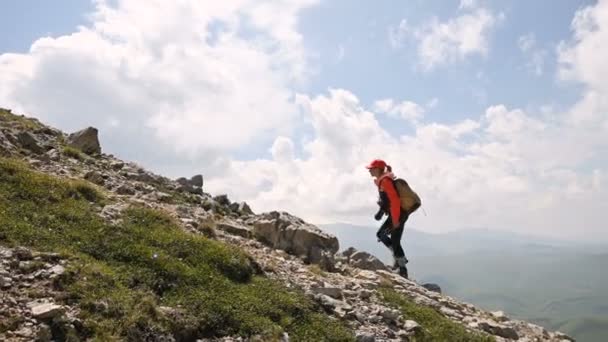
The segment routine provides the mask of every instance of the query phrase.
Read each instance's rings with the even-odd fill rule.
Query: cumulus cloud
[[[257,141],[262,136],[273,134],[289,134],[297,114],[291,87],[307,79],[309,68],[301,37],[296,28],[298,12],[316,2],[309,0],[283,1],[259,1],[241,0],[218,4],[198,1],[152,2],[138,0],[97,1],[90,26],[80,28],[72,34],[53,38],[49,37],[37,39],[26,54],[4,54],[0,56],[0,105],[33,114],[54,125],[67,130],[74,130],[89,125],[98,126],[106,135],[104,144],[109,150],[120,151],[132,158],[137,155],[148,156],[154,151],[168,158],[176,154],[189,159],[214,156]],[[256,119],[263,114],[264,120]]]
[[[298,102],[306,116],[313,122],[315,137],[301,146],[307,153],[286,163],[275,160],[259,160],[248,162],[234,162],[227,177],[237,184],[245,183],[259,175],[264,181],[239,190],[250,195],[247,199],[259,210],[285,209],[316,222],[344,221],[361,224],[373,224],[371,217],[374,211],[376,191],[364,165],[373,158],[383,158],[421,194],[428,217],[417,213],[407,225],[431,231],[441,231],[463,227],[489,227],[516,230],[526,233],[571,236],[597,234],[604,223],[599,218],[608,198],[608,193],[600,188],[602,171],[583,172],[579,170],[599,154],[597,142],[587,136],[589,132],[572,130],[565,115],[556,115],[550,123],[521,109],[510,109],[503,105],[490,106],[476,119],[466,119],[452,124],[420,123],[413,134],[392,137],[379,122],[377,108],[390,108],[387,101],[376,103],[373,110],[366,109],[354,94],[344,89],[330,89],[329,94],[313,97],[298,95]],[[573,231],[572,211],[563,208],[575,208],[588,217],[584,227],[579,226]],[[212,185],[221,191],[229,190],[227,183],[218,179]],[[274,145],[292,146],[281,138]],[[254,190],[263,184],[263,191]],[[605,140],[602,145],[605,149],[608,144]],[[247,174],[238,172],[247,169]]]
[[[392,46],[397,48],[403,46],[406,40],[411,37],[416,43],[419,63],[423,70],[429,71],[441,66],[453,64],[475,55],[486,56],[489,50],[490,33],[503,18],[504,14],[497,15],[485,8],[476,6],[473,1],[463,1],[459,7],[467,12],[442,22],[437,17],[433,17],[418,27],[411,27],[406,20],[402,20],[398,27],[389,29],[389,40]]]
[[[374,110],[380,113],[385,113],[394,117],[399,117],[407,121],[416,122],[424,116],[425,110],[422,106],[414,102],[408,101],[404,101],[397,103],[392,99],[388,98],[388,99],[377,100],[374,104]],[[431,101],[430,105],[436,105],[435,101]]]

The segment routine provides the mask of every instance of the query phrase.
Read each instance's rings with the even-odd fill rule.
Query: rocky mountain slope
[[[574,341],[560,332],[550,332],[536,325],[510,319],[500,312],[487,312],[442,294],[437,286],[423,286],[394,274],[380,261],[368,253],[350,248],[341,252],[337,238],[286,212],[254,213],[246,203],[234,203],[225,195],[214,196],[205,192],[203,176],[199,175],[172,180],[102,152],[94,127],[69,135],[29,118],[0,109],[0,289],[0,341],[96,340],[167,341],[494,341]]]

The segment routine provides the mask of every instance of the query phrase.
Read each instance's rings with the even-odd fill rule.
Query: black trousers
[[[404,257],[405,255],[404,251],[401,245],[401,240],[404,229],[404,226],[409,216],[407,212],[402,211],[401,216],[399,221],[399,225],[397,229],[392,229],[392,219],[390,215],[388,217],[379,229],[376,234],[378,238],[384,244],[393,251],[394,258]]]

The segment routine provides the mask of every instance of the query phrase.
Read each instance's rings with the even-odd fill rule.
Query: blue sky
[[[412,43],[396,50],[389,45],[387,31],[404,19],[416,26],[433,16],[446,20],[459,12],[459,1],[355,1],[338,0],[325,2],[303,11],[299,25],[306,47],[318,57],[317,74],[305,85],[300,86],[298,90],[314,93],[322,93],[329,87],[351,89],[365,105],[371,105],[376,99],[387,97],[425,103],[437,97],[438,105],[427,113],[427,119],[445,122],[455,122],[464,118],[480,116],[489,104],[501,103],[511,107],[538,109],[541,105],[552,104],[559,107],[570,106],[578,97],[578,88],[571,84],[560,84],[555,79],[555,47],[559,42],[569,38],[573,12],[595,1],[555,1],[551,3],[551,13],[547,15],[547,2],[504,2],[492,1],[482,2],[492,11],[505,14],[507,20],[491,33],[490,53],[486,56],[474,56],[461,64],[427,72],[413,70],[417,58]],[[0,41],[0,52],[27,52],[34,41],[43,36],[56,37],[73,32],[78,25],[90,25],[88,16],[95,7],[90,1],[62,0],[51,2],[25,1],[3,3],[0,15],[0,32],[4,32]],[[543,74],[539,76],[532,73],[525,66],[529,58],[518,49],[518,38],[529,33],[535,34],[538,46],[547,50]],[[236,153],[243,158],[252,158],[266,154],[265,145],[261,144],[253,150],[247,149]],[[384,118],[395,133],[411,132],[412,127],[400,124],[389,118]]]
[[[508,2],[473,0],[449,1],[368,1],[324,0],[204,2],[194,1],[149,3],[143,0],[41,2],[30,0],[0,4],[0,106],[13,108],[69,132],[90,124],[99,128],[105,151],[139,163],[152,170],[172,177],[203,172],[209,192],[224,192],[261,210],[284,209],[315,222],[370,222],[375,192],[362,165],[376,157],[385,158],[423,194],[429,216],[415,216],[410,224],[418,229],[437,232],[469,227],[504,229],[538,234],[608,238],[603,228],[608,199],[604,184],[608,179],[608,140],[607,70],[603,62],[608,54],[599,42],[608,40],[607,1],[561,1]],[[579,213],[573,217],[562,209],[566,206]],[[571,227],[584,227],[581,235]]]

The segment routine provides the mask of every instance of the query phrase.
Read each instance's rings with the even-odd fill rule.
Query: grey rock
[[[254,213],[250,207],[246,202],[241,202],[238,207],[238,211],[243,214],[248,215],[254,215]]]
[[[0,288],[6,289],[12,286],[12,279],[8,277],[0,276]]]
[[[432,283],[426,283],[422,285],[422,286],[428,290],[434,292],[441,293],[441,289],[439,285]]]
[[[400,314],[401,313],[397,310],[393,309],[385,309],[381,311],[380,316],[390,321],[395,321],[399,318]]]
[[[314,299],[318,301],[327,311],[333,311],[342,304],[341,303],[341,302],[327,295],[321,294],[314,294]]]
[[[61,275],[65,273],[65,268],[63,266],[59,265],[54,265],[49,271],[56,275]]]
[[[247,238],[251,238],[253,234],[251,229],[248,227],[234,222],[226,221],[223,221],[215,223],[217,228],[226,232],[230,234],[239,236]]]
[[[505,338],[517,340],[519,336],[516,331],[512,327],[508,327],[503,325],[497,324],[491,321],[484,320],[477,323],[478,327],[484,331],[493,335],[499,336]]]
[[[555,338],[559,339],[563,341],[570,341],[574,342],[576,340],[565,333],[558,331],[554,333]]]
[[[355,251],[349,258],[349,263],[353,266],[362,269],[374,271],[381,270],[388,270],[387,266],[381,261],[376,257],[364,251]]]
[[[253,220],[249,221],[253,226],[254,236],[260,241],[273,248],[280,249],[304,259],[304,261],[311,263],[322,263],[331,264],[333,260],[331,256],[336,253],[339,248],[339,243],[336,237],[323,231],[314,225],[307,223],[303,220],[285,212],[277,212],[275,211],[256,216]]]
[[[119,161],[115,161],[110,164],[110,166],[111,168],[116,171],[120,170],[125,166],[124,162]]]
[[[359,294],[360,298],[365,300],[366,299],[370,298],[373,294],[373,292],[367,289],[363,289],[359,291]]]
[[[359,342],[375,342],[376,340],[374,334],[373,334],[369,332],[361,332],[356,334],[356,341]]]
[[[52,149],[48,151],[47,150],[46,154],[50,160],[55,161],[59,161],[61,158],[61,153],[56,149]]]
[[[40,304],[32,306],[31,310],[33,317],[40,320],[51,319],[60,315],[63,314],[63,309],[61,306],[50,303],[43,303],[45,304]]]
[[[336,299],[341,299],[342,297],[342,291],[340,288],[336,287],[320,287],[318,288],[313,288],[313,291],[322,294],[329,296]]]
[[[40,154],[44,152],[42,148],[39,146],[37,141],[30,133],[25,131],[22,131],[17,134],[17,140],[20,146],[37,154]]]
[[[125,184],[120,185],[115,191],[119,194],[124,195],[134,195],[136,192],[134,188],[129,185],[125,183]]]
[[[95,184],[102,186],[105,184],[105,180],[102,174],[96,171],[90,171],[85,174],[84,178],[89,181]]]
[[[412,320],[406,320],[404,324],[404,329],[408,332],[413,332],[421,330],[422,328],[418,323]]]
[[[231,203],[226,194],[222,194],[214,197],[213,198],[219,205],[224,206],[230,206]]]
[[[346,260],[348,260],[352,254],[356,253],[357,251],[358,250],[353,247],[349,247],[349,248],[341,252],[340,255],[346,258]]]
[[[19,246],[13,250],[13,256],[22,261],[28,260],[32,260],[33,256],[32,252],[28,249],[24,247]]]
[[[202,188],[203,186],[203,176],[199,174],[194,176],[190,179],[190,184],[196,187]]]
[[[87,128],[69,135],[67,140],[69,146],[76,148],[87,154],[92,155],[97,154],[101,154],[101,148],[98,137],[98,130],[92,126]]]
[[[509,319],[505,314],[503,311],[495,311],[491,313],[494,318],[498,321],[500,322],[504,322],[509,321]]]

